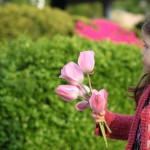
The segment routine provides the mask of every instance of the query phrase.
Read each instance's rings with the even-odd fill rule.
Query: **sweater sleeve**
[[[127,140],[128,138],[129,133],[130,131],[131,125],[134,118],[134,115],[126,115],[114,113],[110,111],[107,110],[105,115],[105,119],[112,132],[110,133],[109,134],[106,130],[106,135],[108,138],[122,140]],[[94,135],[101,136],[101,133],[100,128],[98,123],[97,122],[96,127],[94,133]]]

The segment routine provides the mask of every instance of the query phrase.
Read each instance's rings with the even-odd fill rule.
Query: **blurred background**
[[[141,52],[142,47],[141,26],[150,16],[150,0],[128,0],[124,1],[120,0],[0,0],[0,150],[89,150],[106,149],[102,138],[94,136],[95,124],[91,117],[91,110],[89,109],[82,112],[75,110],[75,105],[79,100],[68,102],[62,100],[55,92],[58,85],[63,84],[69,84],[64,80],[59,78],[61,68],[70,61],[77,62],[80,51],[87,50],[93,50],[95,53],[95,62],[94,74],[91,75],[92,87],[98,90],[105,88],[108,92],[108,104],[107,108],[111,111],[118,113],[129,114],[133,114],[135,106],[134,101],[130,99],[126,96],[126,92],[129,86],[136,85],[142,73]],[[120,141],[108,139],[109,150],[124,150],[128,141]],[[87,84],[87,79],[85,76],[84,84]]]

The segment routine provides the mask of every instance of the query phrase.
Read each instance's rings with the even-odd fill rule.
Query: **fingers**
[[[92,115],[94,117],[96,117],[105,116],[106,112],[104,111],[103,111],[99,114],[93,112]]]
[[[102,115],[93,113],[92,115],[91,113],[91,115],[96,123],[100,122],[104,122],[105,120],[104,114]]]
[[[97,114],[93,114],[92,112],[91,116],[95,118],[101,117]]]
[[[101,116],[105,116],[106,112],[104,111],[103,110],[100,114]]]
[[[95,122],[97,123],[104,122],[106,120],[103,118],[98,118],[100,119],[96,119]]]

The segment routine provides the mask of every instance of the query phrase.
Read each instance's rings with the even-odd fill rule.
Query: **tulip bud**
[[[107,102],[107,97],[108,97],[107,93],[105,89],[100,90],[99,92],[95,90],[92,90],[92,95],[90,99],[89,100],[90,105],[94,112],[99,114],[104,110],[105,110]]]
[[[89,108],[89,102],[87,101],[80,101],[82,102],[78,102],[75,107],[76,109],[77,110],[82,111],[88,108]]]
[[[83,73],[81,69],[78,65],[73,62],[70,62],[66,64],[61,70],[61,76],[60,74],[59,78],[64,78],[73,85],[78,85],[82,83],[84,79]]]
[[[81,51],[78,59],[78,63],[81,68],[83,72],[87,73],[91,73],[93,71],[95,63],[94,56],[94,52],[92,51],[83,51],[82,53]]]
[[[77,99],[79,95],[79,90],[76,86],[70,85],[61,85],[57,87],[56,92],[61,98],[67,101],[71,101]]]

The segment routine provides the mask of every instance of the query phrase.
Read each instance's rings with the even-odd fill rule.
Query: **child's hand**
[[[105,121],[105,116],[106,112],[104,111],[103,111],[99,114],[97,114],[93,112],[92,115],[91,115],[96,123],[103,122]]]

